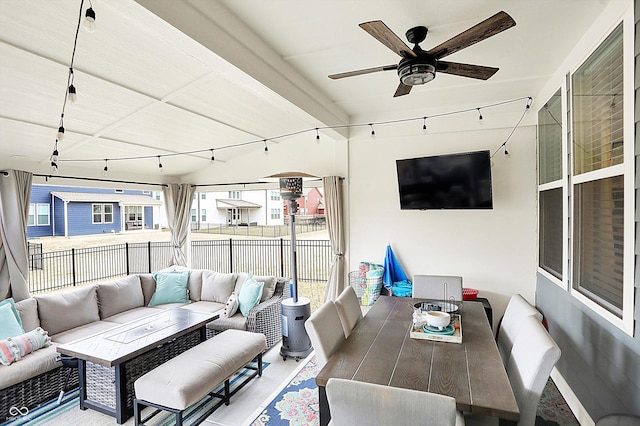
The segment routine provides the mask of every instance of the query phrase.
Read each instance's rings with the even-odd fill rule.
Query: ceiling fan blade
[[[438,59],[439,59],[465,48],[490,37],[499,33],[516,25],[512,17],[505,12],[501,11],[489,18],[433,48],[426,52]]]
[[[405,83],[400,82],[400,83],[395,93],[394,92],[394,97],[402,96],[405,95],[409,94],[413,86],[407,85],[403,84]]]
[[[417,57],[416,53],[411,50],[400,38],[381,21],[377,20],[378,21],[372,21],[359,24],[359,26],[387,47],[403,58],[410,57]]]
[[[382,71],[395,70],[398,68],[397,63],[392,65],[383,66],[377,67],[364,69],[347,72],[336,74],[329,75],[328,77],[332,79],[337,79],[354,76]]]
[[[497,72],[499,68],[453,62],[442,61],[438,61],[437,66],[437,71],[440,72],[454,75],[472,78],[483,80],[487,80]]]

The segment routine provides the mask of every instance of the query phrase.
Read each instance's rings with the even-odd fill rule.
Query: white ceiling
[[[308,144],[315,139],[315,130],[283,138],[275,137],[311,129],[429,115],[535,95],[609,2],[605,0],[402,0],[327,0],[321,1],[279,0],[93,0],[97,29],[94,33],[79,30],[74,66],[79,102],[65,106],[65,139],[59,143],[59,175],[100,178],[105,159],[109,159],[109,179],[154,183],[184,181],[202,184],[253,181],[277,171],[301,169],[309,161],[308,172],[319,174],[331,172],[331,164],[324,165],[349,134],[350,129],[322,130],[320,144]],[[81,0],[1,0],[0,13],[0,168],[16,168],[47,175],[62,107]],[[497,67],[501,70],[486,82],[438,73],[436,80],[416,88],[407,96],[392,98],[399,81],[395,70],[330,81],[328,74],[397,63],[400,58],[357,26],[360,22],[381,19],[404,40],[406,29],[420,24],[429,27],[425,51],[502,10],[512,15],[517,26],[450,56],[446,60]],[[269,155],[265,157],[263,139],[268,139]],[[212,147],[217,161],[209,165]],[[159,173],[157,155],[163,163],[163,173]]]

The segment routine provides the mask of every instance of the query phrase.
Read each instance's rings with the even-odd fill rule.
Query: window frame
[[[91,203],[91,212],[92,224],[114,224],[114,212],[113,203]],[[111,212],[106,214],[105,210],[105,206],[111,206]],[[100,206],[100,212],[98,213],[94,212],[94,206]],[[95,221],[95,217],[96,213],[100,215],[100,221]],[[110,221],[106,221],[106,217],[108,214],[112,217]]]
[[[51,222],[51,209],[49,203],[29,203],[29,209],[27,219],[27,226],[50,226]],[[40,223],[39,220],[40,215],[38,211],[40,207],[46,207],[47,216],[47,223]],[[34,222],[30,225],[29,220],[32,216]]]

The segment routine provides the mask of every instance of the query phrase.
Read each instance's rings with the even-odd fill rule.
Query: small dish
[[[427,325],[429,324],[424,324],[423,327],[423,331],[428,334],[449,335],[453,335],[455,332],[455,328],[451,325],[450,324],[442,329],[437,328],[439,327],[434,327]]]

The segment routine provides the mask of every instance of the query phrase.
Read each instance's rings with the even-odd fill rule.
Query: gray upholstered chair
[[[497,340],[498,348],[504,364],[506,366],[515,340],[521,329],[524,317],[531,316],[535,317],[538,321],[542,321],[542,314],[536,308],[531,305],[519,294],[515,294],[510,299],[498,329]]]
[[[363,317],[362,311],[355,291],[351,286],[346,287],[335,301],[335,303],[344,332],[345,338],[349,336],[352,330]]]
[[[320,367],[324,366],[331,356],[342,343],[346,340],[338,312],[334,302],[329,300],[314,312],[305,322],[305,327],[315,351],[318,364]]]
[[[464,425],[464,418],[456,409],[456,403],[454,398],[437,394],[344,379],[332,378],[327,381],[326,391],[331,417],[330,426],[377,425],[412,426],[425,425],[451,426],[458,425]]]
[[[462,301],[462,289],[463,281],[461,276],[421,275],[414,275],[412,290],[412,297],[417,298],[422,298],[438,300],[451,300]]]
[[[596,422],[596,426],[640,426],[640,417],[633,416],[629,415],[619,414],[611,414],[605,416],[601,418]]]
[[[541,394],[553,368],[560,357],[560,350],[558,346],[535,316],[527,316],[522,319],[521,329],[514,343],[507,365],[507,372],[520,412],[520,419],[517,426],[534,426],[537,409]],[[474,415],[465,415],[466,425],[498,425],[498,418]]]

